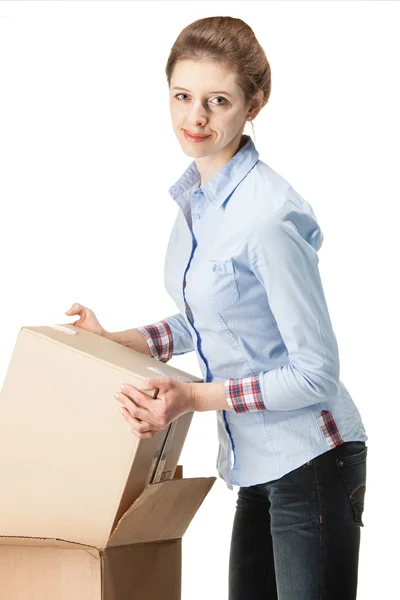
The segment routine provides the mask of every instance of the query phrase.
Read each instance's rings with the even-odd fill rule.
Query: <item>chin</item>
[[[182,150],[186,156],[194,158],[198,158],[209,155],[210,151],[208,149],[208,152],[201,148],[195,144],[192,145],[192,144],[184,139],[179,139],[179,142]]]

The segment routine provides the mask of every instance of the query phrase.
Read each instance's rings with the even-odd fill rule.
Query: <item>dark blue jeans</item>
[[[366,467],[367,447],[365,442],[353,441],[344,443],[324,453],[279,479],[239,489],[232,533],[229,567],[229,600],[355,600],[357,591],[358,559],[366,483]]]

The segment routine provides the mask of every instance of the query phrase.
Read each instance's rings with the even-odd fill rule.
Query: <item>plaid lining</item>
[[[153,357],[162,362],[166,363],[171,359],[173,352],[173,341],[171,328],[166,321],[160,321],[150,325],[139,327],[137,328],[146,341]]]
[[[226,380],[224,386],[225,398],[230,407],[237,413],[266,409],[262,397],[259,380],[259,376],[250,376],[252,377],[240,378],[230,378]]]
[[[326,410],[323,410],[318,418],[318,422],[323,432],[327,442],[330,449],[341,444],[345,442],[341,437],[331,412]]]

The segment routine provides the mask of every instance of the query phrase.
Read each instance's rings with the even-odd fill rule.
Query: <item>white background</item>
[[[397,457],[399,418],[398,354],[399,346],[398,242],[399,164],[399,4],[395,2],[243,2],[6,2],[0,2],[0,211],[1,303],[0,376],[3,381],[20,326],[72,322],[64,313],[76,301],[92,308],[105,328],[114,331],[144,325],[173,314],[177,309],[163,287],[164,253],[177,208],[167,191],[192,160],[183,153],[170,124],[168,89],[164,71],[170,48],[183,27],[202,16],[227,15],[242,18],[252,27],[267,56],[272,70],[272,91],[269,103],[255,119],[256,145],[262,160],[285,177],[312,205],[324,235],[319,264],[330,314],[340,348],[341,376],[361,412],[369,438],[368,481],[360,557],[359,599],[391,598],[398,587],[398,470]],[[218,479],[183,539],[183,600],[226,599],[230,535],[237,494]],[[186,477],[216,475],[217,439],[215,413],[196,413],[181,459]],[[196,357],[193,353],[171,359],[171,364],[200,376]]]

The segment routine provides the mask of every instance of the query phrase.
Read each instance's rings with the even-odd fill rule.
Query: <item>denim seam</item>
[[[317,577],[317,595],[316,600],[319,600],[321,596],[322,584],[321,578],[322,568],[321,570],[322,560],[322,525],[323,521],[322,514],[322,505],[320,492],[318,482],[317,469],[314,461],[313,463],[313,473],[314,477],[317,500],[318,514],[319,517],[318,522],[318,527],[319,533],[318,540],[319,544],[318,551]]]

